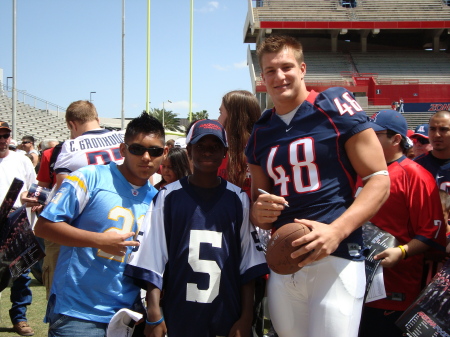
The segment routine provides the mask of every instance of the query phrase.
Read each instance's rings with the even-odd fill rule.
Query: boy
[[[201,120],[194,124],[187,137],[187,152],[194,165],[193,174],[166,186],[159,192],[146,215],[144,222],[143,237],[139,240],[143,244],[131,256],[125,274],[147,283],[148,305],[146,336],[163,336],[166,331],[172,337],[246,336],[250,336],[252,320],[254,279],[268,272],[255,228],[249,221],[249,198],[241,189],[217,176],[218,169],[227,151],[227,143],[225,131],[219,122],[210,120]],[[159,307],[160,294],[163,287],[163,276],[164,280],[163,317]]]
[[[95,165],[86,166],[74,172],[66,178],[54,198],[44,210],[35,227],[35,235],[62,244],[47,309],[46,320],[49,324],[49,336],[98,336],[104,337],[108,323],[117,310],[124,308],[131,308],[138,298],[140,290],[134,285],[132,280],[123,276],[127,254],[132,252],[130,246],[140,245],[131,238],[139,231],[140,224],[156,191],[149,183],[148,179],[158,169],[164,154],[164,130],[160,122],[144,113],[130,122],[126,130],[124,142],[120,144],[120,154],[124,159],[123,164]]]

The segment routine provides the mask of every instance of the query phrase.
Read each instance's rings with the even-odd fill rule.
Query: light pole
[[[97,92],[90,92],[90,102],[92,102],[92,94],[95,94]]]
[[[164,108],[165,101],[163,101],[163,106],[162,117],[162,121],[163,127],[165,130],[165,106]],[[172,101],[171,100],[167,100],[168,103],[172,103]]]

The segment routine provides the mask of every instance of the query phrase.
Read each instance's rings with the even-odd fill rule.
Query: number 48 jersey
[[[274,224],[275,229],[296,219],[307,219],[329,224],[337,218],[350,206],[354,199],[356,173],[351,164],[345,149],[345,143],[354,135],[370,127],[365,113],[349,92],[345,88],[334,87],[319,94],[311,90],[306,100],[301,104],[288,126],[277,114],[274,109],[265,111],[254,127],[245,151],[249,164],[260,166],[273,183],[273,194],[283,196],[291,206],[285,209]],[[350,259],[362,259],[362,255],[353,248],[362,246],[361,230],[359,229],[343,241],[334,255]]]

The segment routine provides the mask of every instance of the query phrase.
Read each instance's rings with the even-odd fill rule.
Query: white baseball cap
[[[174,147],[182,148],[186,148],[186,138],[179,138],[175,140]]]
[[[138,321],[142,318],[143,314],[124,308],[118,311],[112,318],[108,326],[106,337],[131,337],[133,333],[134,329],[134,323]]]

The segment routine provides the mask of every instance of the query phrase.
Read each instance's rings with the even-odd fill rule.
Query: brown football
[[[269,268],[277,274],[285,275],[292,274],[302,269],[297,265],[312,253],[310,252],[302,255],[295,259],[290,258],[291,253],[299,249],[301,246],[295,247],[291,246],[293,241],[302,237],[310,232],[310,229],[305,225],[298,223],[288,223],[279,228],[272,236],[267,245],[266,258]]]

